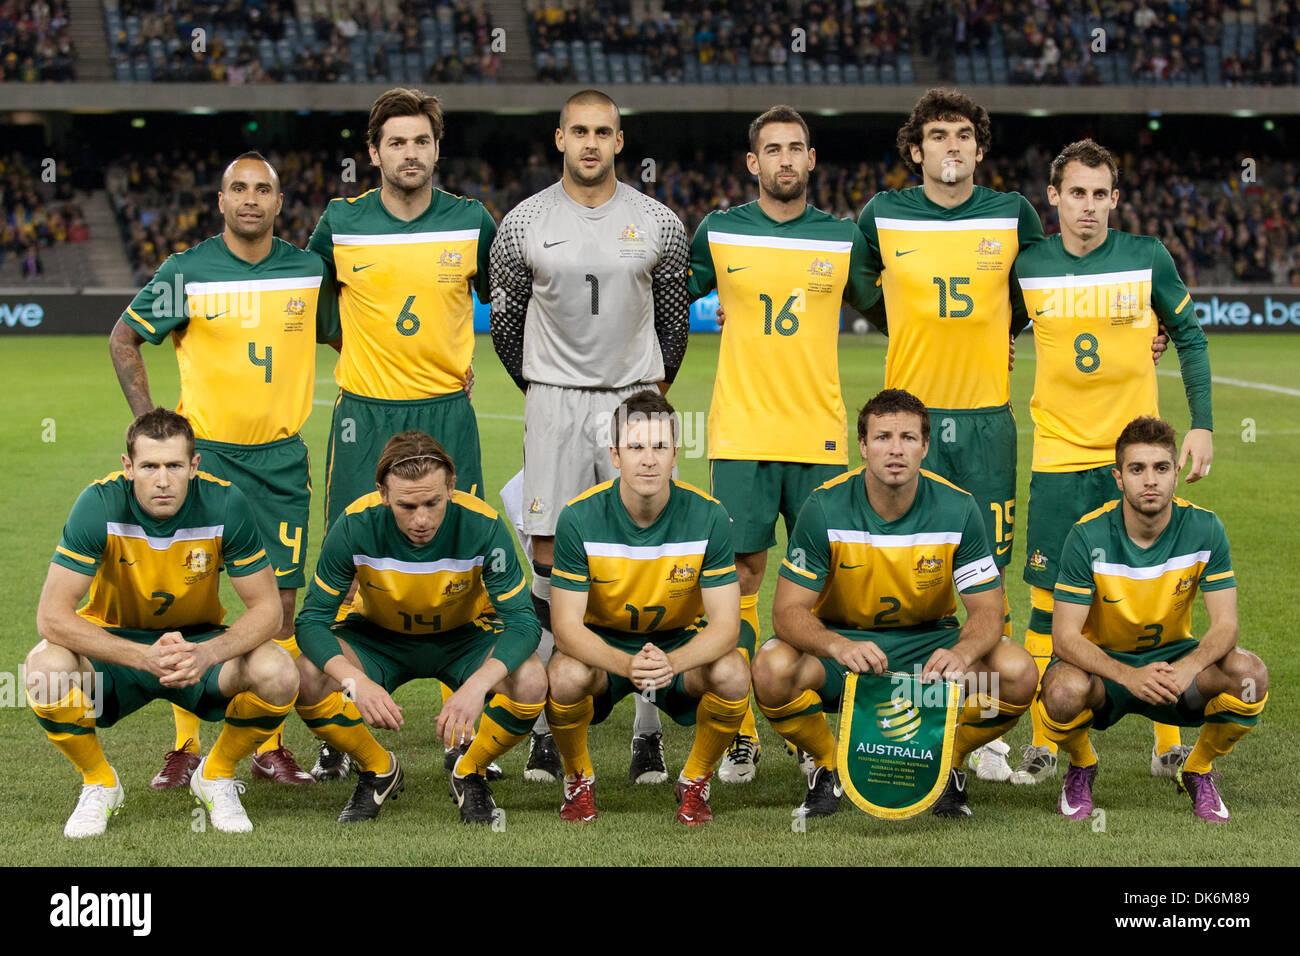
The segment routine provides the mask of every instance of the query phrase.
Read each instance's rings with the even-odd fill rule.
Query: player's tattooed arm
[[[131,326],[119,318],[110,335],[110,353],[118,380],[133,416],[137,417],[154,408],[151,398],[146,367],[139,347],[146,341]]]
[[[522,247],[523,238],[522,223],[516,224],[507,217],[492,243],[489,257],[490,289],[490,327],[494,348],[506,370],[522,391],[527,391],[527,383],[523,376],[523,355],[524,333],[528,304],[532,294],[532,272],[524,257]]]

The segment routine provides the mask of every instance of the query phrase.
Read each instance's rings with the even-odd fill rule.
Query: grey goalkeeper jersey
[[[686,285],[690,249],[683,224],[667,206],[621,182],[610,200],[593,209],[575,202],[558,183],[521,202],[503,219],[490,252],[491,326],[494,347],[507,370],[522,389],[532,382],[568,387],[613,389],[674,378],[684,356],[689,328],[689,303]]]

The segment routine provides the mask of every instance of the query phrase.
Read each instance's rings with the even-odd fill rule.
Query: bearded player
[[[837,348],[843,302],[868,314],[878,299],[874,277],[866,268],[866,242],[851,221],[837,219],[807,203],[808,179],[817,162],[807,125],[799,113],[787,106],[774,106],[750,123],[747,166],[759,182],[758,200],[707,215],[693,237],[689,293],[697,299],[717,287],[720,307],[726,316],[708,423],[710,490],[731,515],[741,598],[741,652],[751,658],[760,641],[757,600],[779,516],[790,533],[810,490],[844,471],[848,461],[846,418],[839,383]],[[746,782],[754,778],[760,749],[751,708],[719,771],[721,782]]]

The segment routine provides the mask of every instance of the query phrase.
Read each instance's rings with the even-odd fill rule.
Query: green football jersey
[[[304,605],[296,620],[296,638],[304,654],[319,667],[342,651],[331,629],[354,578],[359,584],[345,621],[365,620],[391,632],[434,640],[494,614],[504,625],[493,654],[512,672],[537,648],[541,631],[516,553],[511,533],[503,518],[483,501],[461,491],[453,492],[440,527],[428,543],[416,546],[398,528],[391,509],[382,503],[378,490],[355,501],[329,528]]]
[[[121,316],[123,321],[149,342],[158,345],[170,334],[174,339],[180,376],[180,398],[176,411],[189,419],[198,438],[234,444],[261,444],[297,435],[311,411],[315,379],[316,343],[332,341],[340,337],[332,280],[319,258],[275,237],[269,255],[253,264],[233,255],[220,234],[167,258]]]
[[[1106,650],[1128,652],[1145,650],[1192,638],[1191,611],[1198,589],[1212,591],[1236,586],[1225,529],[1216,514],[1175,496],[1171,521],[1150,548],[1139,548],[1126,532],[1121,501],[1111,502],[1085,516],[1071,528],[1064,545],[1054,597],[1057,602],[1091,605],[1082,635]]]
[[[138,504],[131,480],[117,471],[86,487],[72,508],[52,560],[56,564],[82,574],[93,575],[88,602],[77,613],[98,626],[162,631],[219,626],[224,620],[218,581],[221,568],[234,577],[252,574],[268,566],[269,561],[252,512],[243,493],[233,484],[202,472],[188,482],[186,500],[176,514],[163,522],[153,518]]]
[[[673,481],[666,508],[648,528],[640,528],[631,519],[619,496],[619,478],[593,487],[569,503],[558,517],[551,586],[589,593],[584,623],[623,632],[647,634],[675,630],[697,623],[705,611],[700,589],[730,584],[738,580],[731,543],[730,520],[722,504],[685,482]]]
[[[950,209],[931,201],[920,186],[876,194],[865,206],[857,221],[868,243],[868,267],[880,273],[889,334],[884,386],[908,390],[930,408],[963,409],[998,407],[1009,402],[1008,337],[1025,325],[1023,310],[1014,315],[1010,287],[1012,266],[1020,252],[1043,238],[1041,222],[1031,203],[1017,192],[1003,193],[976,185],[970,199]]]
[[[1035,426],[1033,470],[1050,472],[1077,471],[1113,463],[1115,441],[1127,423],[1140,415],[1158,416],[1156,370],[1151,360],[1150,343],[1163,322],[1178,353],[1193,428],[1212,428],[1210,368],[1206,338],[1196,318],[1192,300],[1167,250],[1157,238],[1130,234],[1111,229],[1102,245],[1080,258],[1067,252],[1059,233],[1025,251],[1015,260],[1014,273],[1033,325],[1036,359],[1031,413]]]
[[[931,472],[921,470],[914,502],[906,513],[893,521],[884,521],[869,505],[862,466],[823,484],[811,494],[802,509],[779,572],[781,576],[805,588],[821,592],[812,612],[832,627],[859,630],[878,630],[902,627],[955,625],[957,592],[978,593],[996,587],[1001,582],[979,511],[971,495]]]
[[[387,211],[378,188],[354,198],[331,200],[313,232],[307,247],[326,261],[338,285],[343,344],[334,377],[342,388],[360,396],[392,400],[415,400],[453,393],[464,387],[474,348],[472,290],[486,304],[490,297],[488,257],[497,226],[480,201],[434,189],[428,209],[408,222]]]
[[[765,460],[822,464],[848,464],[845,418],[838,368],[838,342],[841,306],[845,301],[866,313],[878,299],[874,274],[867,271],[865,242],[850,220],[840,220],[810,205],[800,217],[784,222],[774,221],[755,202],[707,215],[693,236],[688,290],[695,299],[717,287],[720,305],[726,316],[708,422],[708,457],[712,459]]]

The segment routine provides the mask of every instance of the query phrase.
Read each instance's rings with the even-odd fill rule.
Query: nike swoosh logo
[[[372,263],[360,266],[354,265],[351,270],[355,273],[371,267],[378,263]]]
[[[996,553],[999,555],[1006,553],[1010,548],[1012,544],[1007,544],[1006,546],[1002,547],[996,549]]]
[[[205,313],[205,320],[211,321],[225,314],[229,310],[222,310],[224,311],[215,314],[209,315]]]
[[[841,562],[839,565],[839,568],[849,570],[856,569],[865,565],[861,564],[848,565]]]
[[[563,243],[567,242],[569,240],[559,240],[561,241],[549,242],[543,242],[543,248],[548,249]]]
[[[611,579],[603,580],[592,577],[594,578],[591,579],[593,584],[608,584],[617,583],[618,579]]]
[[[1213,811],[1215,815],[1223,819],[1229,819],[1229,813],[1220,796],[1219,805]]]
[[[128,561],[123,557],[119,559],[120,563],[121,563],[131,566],[138,562],[136,561]]]
[[[728,266],[727,271],[729,274],[749,268],[749,266],[737,267],[732,267]]]
[[[1123,598],[1113,599],[1114,600],[1104,597],[1103,598],[1104,603],[1119,603],[1123,601]]]
[[[274,572],[276,577],[286,576],[293,573],[294,569],[290,569],[282,571],[278,568],[274,568]]]
[[[1040,309],[1042,310],[1035,309],[1035,316],[1041,316],[1046,313],[1050,309]]]
[[[372,583],[367,580],[366,586],[374,589],[384,591],[388,591],[389,589],[381,587]]]
[[[895,257],[900,257],[919,250],[915,248],[914,249],[902,251],[903,250],[895,250]]]
[[[1059,804],[1062,815],[1071,816],[1076,813],[1077,813],[1079,808],[1075,808],[1070,805],[1064,791],[1061,792]]]

